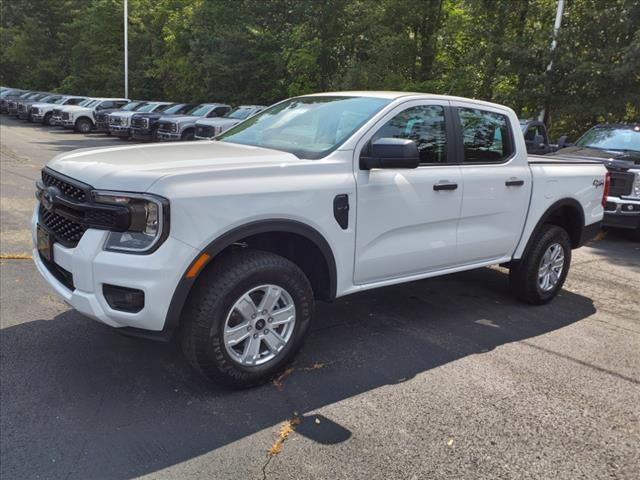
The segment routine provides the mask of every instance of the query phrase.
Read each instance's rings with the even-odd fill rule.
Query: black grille
[[[195,133],[197,136],[210,138],[214,136],[215,136],[215,128],[212,126],[197,126],[196,129]]]
[[[74,222],[56,213],[48,211],[41,205],[39,208],[39,221],[48,230],[55,235],[56,240],[68,247],[75,247],[78,243],[86,230],[84,225]]]
[[[40,256],[41,260],[45,266],[51,273],[54,277],[70,290],[75,290],[72,273],[68,271],[58,265],[54,263],[49,261],[41,255]]]
[[[42,180],[45,186],[54,186],[60,189],[61,192],[66,196],[74,199],[80,201],[87,201],[87,190],[74,185],[59,178],[53,176],[43,170],[42,173]]]
[[[61,109],[53,109],[53,111],[52,116],[56,117],[60,117],[61,115]]]
[[[109,119],[109,124],[112,125],[122,125],[123,123],[123,118],[116,116],[110,116]]]
[[[176,129],[176,124],[172,122],[160,122],[158,123],[159,127],[159,130],[167,132],[176,132],[177,128]]]
[[[107,118],[107,114],[105,113],[98,113],[96,116],[96,122],[105,122]]]
[[[64,120],[69,120],[69,113],[67,112],[62,112],[61,114],[61,118]]]
[[[148,128],[148,119],[144,118],[139,118],[133,117],[131,122],[131,126],[135,128]]]
[[[611,171],[611,181],[609,191],[609,196],[625,196],[631,194],[634,178],[634,173],[630,172],[621,172]]]

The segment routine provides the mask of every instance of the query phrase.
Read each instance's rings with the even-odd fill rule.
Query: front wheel
[[[525,257],[511,266],[510,273],[510,286],[515,295],[522,300],[532,304],[545,304],[554,298],[562,287],[567,276],[571,260],[571,244],[569,236],[563,228],[553,225],[544,225],[541,230],[537,233],[532,245]]]
[[[181,139],[183,141],[193,141],[195,136],[193,130],[187,130],[182,134]]]
[[[51,126],[51,121],[52,113],[46,113],[43,120],[43,124],[46,126]]]
[[[81,133],[86,134],[90,132],[92,130],[93,126],[90,120],[89,120],[85,118],[81,118],[76,121],[76,122],[75,126],[77,131]]]
[[[305,274],[292,262],[278,255],[261,251],[243,250],[224,257],[200,276],[189,299],[184,315],[182,330],[182,346],[186,357],[193,367],[206,377],[235,388],[249,387],[266,381],[286,366],[293,358],[302,345],[313,315],[314,304],[312,288]]]

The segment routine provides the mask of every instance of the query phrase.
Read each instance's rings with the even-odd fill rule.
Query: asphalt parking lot
[[[30,260],[29,218],[35,201],[32,191],[40,169],[54,154],[79,148],[127,144],[99,134],[85,135],[28,124],[1,116],[1,183],[0,478],[5,479],[125,479],[138,477],[168,479],[337,479],[518,478],[591,479],[640,477],[640,245],[613,230],[576,252],[565,288],[553,303],[539,308],[521,304],[508,295],[506,270],[492,267],[355,295],[328,305],[319,304],[313,332],[292,368],[271,384],[245,391],[230,391],[204,381],[189,369],[176,346],[128,338],[69,309],[45,286]]]

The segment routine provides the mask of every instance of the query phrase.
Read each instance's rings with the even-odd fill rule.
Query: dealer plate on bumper
[[[53,260],[53,242],[50,233],[38,224],[37,227],[37,249],[39,253],[42,257],[50,262],[54,261]]]

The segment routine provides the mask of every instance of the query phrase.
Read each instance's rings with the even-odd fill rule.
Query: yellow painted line
[[[0,260],[32,260],[32,256],[27,254],[0,254]]]

